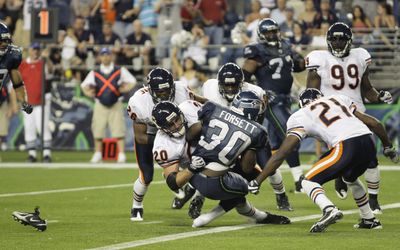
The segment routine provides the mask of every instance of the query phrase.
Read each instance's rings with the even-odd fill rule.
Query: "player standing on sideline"
[[[242,91],[250,90],[256,93],[263,102],[263,108],[259,116],[260,120],[259,123],[262,124],[264,117],[265,108],[268,101],[264,90],[258,86],[244,82],[244,75],[242,69],[237,65],[233,63],[227,63],[221,67],[217,75],[217,79],[208,79],[203,85],[203,89],[204,97],[211,101],[212,101],[226,107],[230,107],[235,96]],[[280,171],[278,170],[275,174],[269,177],[269,181],[276,195],[277,207],[281,210],[291,211],[293,210],[290,205],[286,194],[285,193],[285,189]],[[257,151],[257,162],[259,166],[264,166],[271,155],[271,149],[268,143],[266,148]],[[260,172],[262,170],[258,168]]]
[[[127,109],[128,114],[133,121],[133,125],[135,144],[135,150],[137,162],[139,166],[139,177],[135,182],[133,188],[133,203],[131,211],[131,221],[143,221],[143,199],[152,180],[153,180],[154,168],[152,148],[157,129],[151,119],[154,105],[161,101],[171,101],[179,105],[183,101],[191,99],[204,103],[205,99],[192,93],[184,84],[178,81],[174,81],[172,74],[167,70],[163,68],[157,67],[150,72],[147,77],[147,82],[144,87],[136,91],[129,101]],[[176,209],[180,209],[191,197],[195,192],[194,188],[190,190],[186,189],[187,195],[182,199],[175,198],[172,204],[172,208]]]
[[[305,70],[303,57],[292,49],[290,43],[286,40],[281,38],[279,27],[275,20],[268,18],[260,21],[258,25],[257,32],[259,42],[245,47],[244,52],[245,61],[243,66],[243,70],[246,82],[250,82],[252,76],[254,73],[258,85],[267,92],[269,100],[266,112],[266,118],[268,121],[268,133],[273,153],[277,150],[280,146],[285,137],[286,126],[286,122],[291,114],[290,105],[291,107],[291,100],[290,93],[293,82],[292,71],[299,72]],[[295,192],[301,192],[301,186],[299,180],[302,173],[299,157],[298,148],[290,154],[286,160],[291,170],[295,183]]]
[[[27,98],[23,80],[18,68],[22,60],[21,50],[12,44],[11,35],[8,28],[4,23],[0,22],[0,89],[8,75],[10,78],[14,89],[16,93],[17,100],[21,105],[22,110],[28,114],[32,113],[33,107],[27,102]]]
[[[368,51],[362,48],[351,48],[352,44],[352,31],[345,23],[337,22],[329,28],[326,39],[329,51],[321,50],[312,51],[306,58],[306,68],[308,69],[307,82],[307,88],[313,88],[320,89],[324,95],[342,94],[352,99],[360,112],[365,112],[365,107],[363,103],[363,96],[367,98],[371,103],[392,103],[392,95],[387,91],[382,91],[378,92],[371,84],[369,77],[369,69],[368,67],[371,63],[371,56]],[[377,214],[382,214],[378,201],[378,197],[380,177],[377,161],[371,163],[365,173],[365,179],[367,183],[369,196],[369,200],[372,211]],[[337,178],[335,185],[336,191],[339,197],[343,199],[347,198],[347,185],[345,185],[341,178]]]
[[[342,176],[347,185],[351,188],[354,199],[360,210],[361,222],[355,225],[354,228],[373,229],[379,229],[383,226],[374,216],[368,202],[366,191],[358,177],[364,173],[370,164],[376,161],[376,151],[371,130],[379,137],[385,148],[383,154],[394,162],[398,162],[398,156],[387,135],[383,125],[373,117],[357,111],[356,105],[349,97],[342,95],[334,95],[323,97],[319,89],[309,88],[302,92],[299,97],[300,110],[291,115],[287,123],[287,136],[277,153],[273,155],[260,175],[254,180],[249,183],[249,191],[257,194],[261,183],[280,166],[285,158],[305,137],[311,136],[320,138],[332,148],[322,156],[305,175],[302,181],[302,187],[306,193],[322,210],[324,216],[311,227],[310,232],[315,233],[325,231],[327,227],[343,217],[343,213],[328,199],[322,186],[325,183],[338,177]]]

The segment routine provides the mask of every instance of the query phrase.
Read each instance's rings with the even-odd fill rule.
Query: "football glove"
[[[386,91],[380,91],[378,97],[379,101],[382,103],[391,104],[393,101],[392,94],[391,96],[390,92]]]
[[[248,184],[248,191],[253,194],[258,194],[259,192],[260,187],[259,183],[255,180],[251,180]]]
[[[399,162],[399,156],[397,152],[395,147],[393,146],[386,146],[388,147],[384,147],[383,152],[383,153],[386,157],[391,159],[392,162],[397,163]]]
[[[188,170],[192,172],[193,173],[198,173],[202,171],[206,165],[206,164],[203,158],[199,156],[192,156],[191,158],[191,162],[188,168]]]
[[[28,114],[31,114],[33,110],[32,104],[31,106],[29,103],[25,102],[23,102],[21,106],[21,109]]]

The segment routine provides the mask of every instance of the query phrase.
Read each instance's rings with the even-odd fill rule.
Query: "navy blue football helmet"
[[[279,27],[276,21],[270,18],[266,18],[259,21],[257,31],[259,42],[264,43],[270,46],[280,46],[281,36]]]
[[[330,27],[327,32],[326,41],[327,41],[328,49],[333,55],[340,58],[345,57],[349,54],[352,44],[352,37],[353,37],[351,29],[347,24],[341,22],[337,22],[330,26]]]
[[[235,97],[232,103],[231,110],[251,120],[256,121],[259,115],[262,113],[263,109],[263,103],[254,91],[242,91]]]
[[[170,136],[173,137],[178,138],[185,135],[186,129],[186,125],[187,123],[184,116],[182,112],[176,104],[168,101],[161,101],[155,105],[152,111],[152,120],[158,129],[160,129]]]
[[[2,22],[0,22],[0,56],[4,55],[7,51],[9,46],[10,45],[12,40],[11,39],[11,34],[7,26]]]
[[[219,69],[217,77],[219,90],[220,94],[227,100],[231,103],[234,98],[240,91],[241,90],[244,79],[244,75],[242,70],[239,66],[234,63],[226,63]]]
[[[172,101],[174,100],[175,92],[175,85],[173,77],[171,73],[167,70],[163,68],[159,67],[157,67],[150,72],[147,77],[147,84],[149,88],[149,91],[153,99],[154,103],[157,103],[161,101]]]
[[[315,88],[308,88],[306,89],[300,93],[299,98],[299,104],[300,108],[301,108],[315,100],[318,99],[323,96],[322,92],[319,90]]]

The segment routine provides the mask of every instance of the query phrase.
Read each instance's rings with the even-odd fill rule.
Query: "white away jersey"
[[[321,78],[321,85],[320,89],[323,94],[327,96],[329,95],[340,94],[350,97],[355,103],[360,111],[364,112],[365,110],[361,95],[361,80],[364,73],[371,61],[371,56],[368,51],[362,48],[355,48],[350,50],[348,57],[340,58],[334,56],[328,51],[317,50],[310,52],[306,58],[306,69],[316,69],[318,74]]]
[[[135,92],[133,96],[129,100],[127,109],[129,117],[136,122],[141,123],[152,125],[151,116],[152,110],[155,105],[153,101],[152,96],[150,95],[148,87],[143,87]],[[193,99],[193,95],[186,86],[186,85],[178,81],[175,81],[175,95],[174,102],[178,105],[186,100]]]
[[[297,136],[301,139],[307,136],[317,137],[321,139],[331,147],[333,147],[338,143],[347,139],[367,134],[372,134],[372,133],[365,124],[352,114],[357,107],[349,97],[342,95],[333,95],[323,97],[305,106],[290,116],[287,122],[287,133],[293,135]]]
[[[216,79],[208,79],[203,85],[203,96],[208,99],[208,100],[218,104],[225,107],[229,107],[231,104],[221,95],[219,91],[218,80]],[[261,100],[264,100],[265,91],[260,87],[250,83],[244,82],[242,86],[242,91],[245,91],[250,90],[254,92],[259,96]]]
[[[194,147],[190,147],[186,141],[186,137],[177,138],[171,137],[165,133],[161,130],[158,130],[154,141],[153,152],[154,160],[162,167],[167,167],[173,164],[179,163],[181,167],[187,167],[190,162],[190,153],[194,151]],[[196,101],[192,100],[188,100],[183,102],[178,106],[184,115],[189,127],[198,121],[198,116],[197,114],[200,109],[202,105]]]

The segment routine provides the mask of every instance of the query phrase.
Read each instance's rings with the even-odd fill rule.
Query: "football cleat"
[[[45,155],[47,156],[44,156],[43,161],[45,163],[51,163],[52,161],[51,157],[49,155]]]
[[[366,219],[362,218],[360,222],[360,223],[354,225],[354,228],[361,229],[381,229],[383,228],[381,223],[380,222],[380,221],[375,218],[370,219]]]
[[[29,155],[27,159],[27,162],[32,163],[33,163],[37,162],[37,158],[31,155]]]
[[[335,179],[335,189],[337,196],[341,199],[346,199],[348,194],[347,195],[348,187],[346,183],[345,183],[341,177],[339,177]]]
[[[311,233],[315,233],[324,232],[329,225],[336,223],[336,221],[337,221],[343,218],[343,214],[340,210],[335,207],[336,208],[334,208],[328,212],[324,212],[324,213],[320,220],[315,223],[314,224],[311,228],[310,231]]]
[[[291,208],[290,203],[289,203],[287,195],[284,193],[282,194],[276,194],[277,207],[279,210],[288,211],[293,211],[293,208]]]
[[[374,215],[375,214],[382,214],[382,210],[377,199],[377,197],[375,198],[371,197],[371,196],[370,194],[369,200],[369,204],[371,209]]]
[[[23,225],[29,225],[35,228],[39,231],[44,232],[47,228],[47,221],[40,218],[39,216],[40,214],[39,207],[36,207],[33,213],[25,212],[21,212],[15,211],[12,213],[12,217],[13,217],[15,221],[19,222]]]
[[[185,204],[188,201],[192,198],[196,191],[196,190],[192,188],[188,185],[187,184],[184,188],[184,190],[185,196],[182,198],[175,197],[172,202],[171,208],[174,209],[181,209]]]
[[[258,224],[290,224],[291,222],[289,218],[281,215],[277,215],[269,213],[270,212],[265,212],[267,215],[267,217],[261,220],[255,222]]]
[[[304,193],[304,191],[303,191],[301,183],[302,179],[300,177],[300,180],[295,182],[295,188],[294,193]]]
[[[132,208],[131,211],[131,216],[130,220],[133,221],[143,221],[143,215],[144,211],[143,208]]]
[[[188,214],[190,218],[195,219],[200,216],[202,207],[203,207],[204,202],[205,198],[201,195],[197,195],[199,196],[194,197],[189,206]]]

